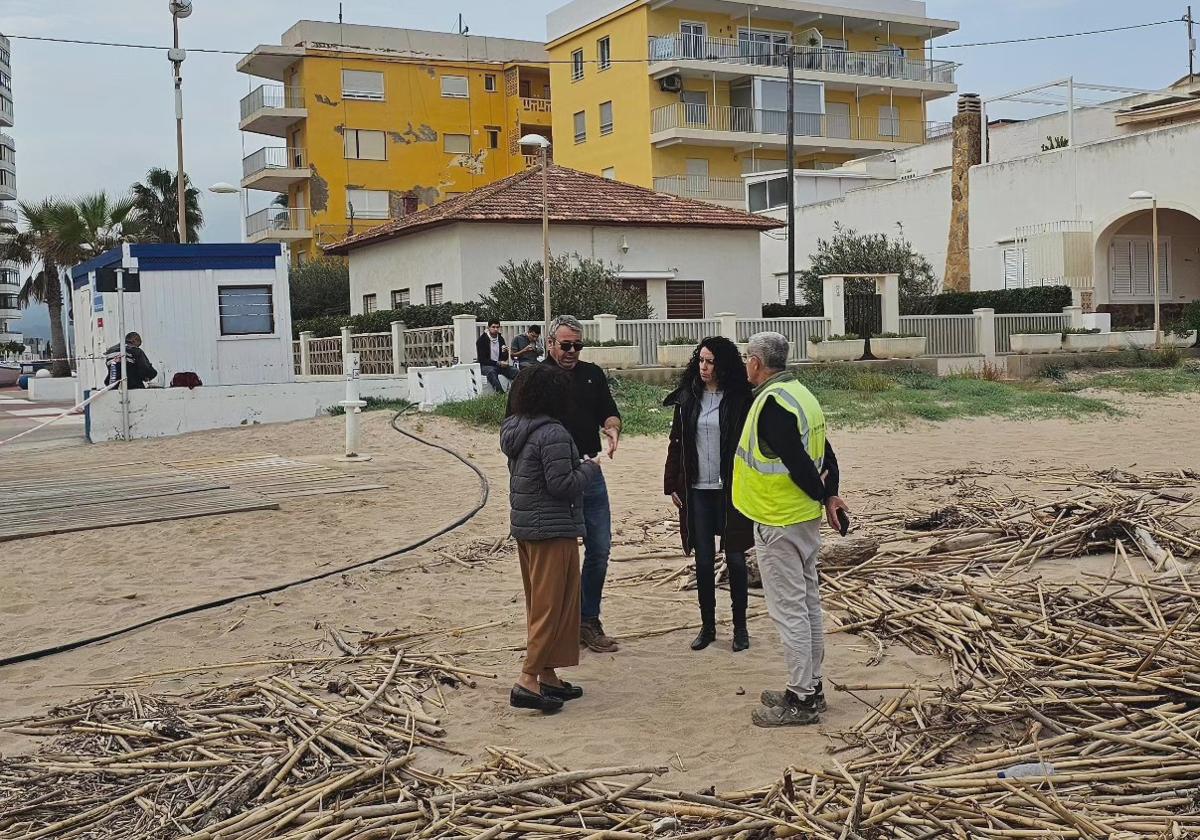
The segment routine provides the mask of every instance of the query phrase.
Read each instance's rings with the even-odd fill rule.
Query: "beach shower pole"
[[[367,403],[360,398],[359,388],[360,366],[360,355],[356,353],[347,353],[343,358],[346,386],[345,399],[338,404],[345,410],[346,426],[345,455],[338,460],[349,461],[370,461],[372,456],[358,452],[361,440],[361,419],[362,409]]]

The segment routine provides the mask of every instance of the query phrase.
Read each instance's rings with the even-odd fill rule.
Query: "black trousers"
[[[692,488],[688,494],[688,511],[689,529],[694,547],[699,605],[703,623],[707,626],[715,626],[716,600],[715,564],[716,560],[716,537],[724,533],[726,514],[726,492],[722,490],[702,490]],[[748,597],[747,566],[744,552],[726,550],[725,556],[728,572],[734,627],[745,627]]]

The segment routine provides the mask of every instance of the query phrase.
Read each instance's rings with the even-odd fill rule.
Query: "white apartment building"
[[[19,266],[12,262],[0,262],[0,343],[4,343],[22,340],[18,325],[20,312],[17,302],[19,287]],[[17,198],[16,177],[15,140],[1,129],[0,132],[0,226],[15,225],[17,220],[16,209],[13,203]],[[13,126],[15,118],[14,113],[11,62],[11,47],[8,39],[0,34],[0,129]]]

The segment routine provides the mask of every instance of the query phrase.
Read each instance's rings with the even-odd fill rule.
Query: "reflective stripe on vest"
[[[734,470],[733,502],[735,507],[753,521],[775,526],[783,526],[820,518],[823,512],[821,503],[811,498],[792,481],[787,466],[778,458],[771,458],[764,454],[759,442],[758,422],[767,400],[772,399],[796,418],[803,445],[815,464],[818,472],[823,471],[825,442],[825,422],[823,412],[815,397],[800,383],[793,379],[786,379],[770,385],[758,395],[750,411],[737,449]]]

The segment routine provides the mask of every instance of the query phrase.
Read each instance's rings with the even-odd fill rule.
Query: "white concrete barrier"
[[[28,398],[33,402],[77,403],[82,401],[82,393],[79,387],[79,381],[76,377],[46,378],[31,377],[28,381]]]
[[[293,421],[324,416],[345,397],[344,379],[339,377],[331,380],[271,384],[136,390],[129,391],[131,439],[171,436],[204,430]],[[96,442],[120,439],[122,435],[121,396],[117,391],[103,395],[88,407],[87,428],[89,440]],[[407,399],[409,391],[407,377],[360,379],[361,396],[385,399]]]

